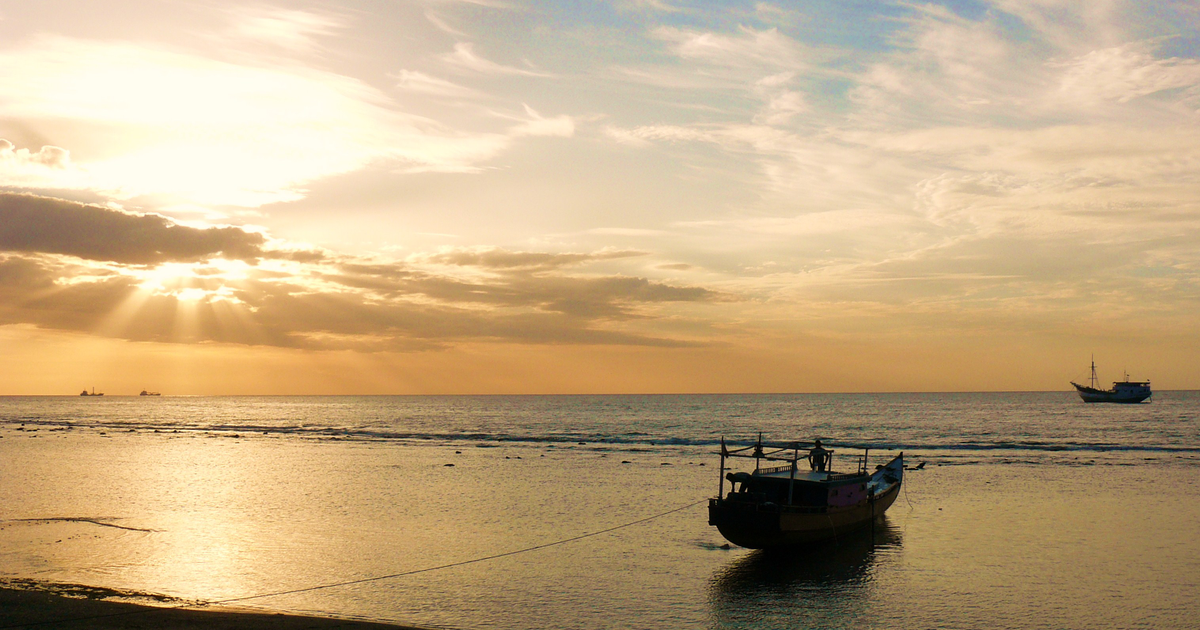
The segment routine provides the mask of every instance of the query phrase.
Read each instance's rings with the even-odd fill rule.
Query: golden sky
[[[145,388],[170,394],[539,393],[1060,390],[1085,377],[1094,353],[1103,380],[1150,378],[1157,389],[1200,389],[1200,384],[1200,16],[1194,3],[1030,0],[925,3],[434,0],[293,2],[0,1],[0,353],[0,394],[136,393]]]

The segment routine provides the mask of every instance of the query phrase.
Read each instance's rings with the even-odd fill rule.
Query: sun
[[[138,285],[141,290],[149,295],[170,296],[180,301],[199,302],[227,301],[238,302],[232,286],[248,277],[249,266],[245,262],[220,259],[212,259],[197,263],[172,262],[145,269],[125,269],[121,272],[141,280]]]

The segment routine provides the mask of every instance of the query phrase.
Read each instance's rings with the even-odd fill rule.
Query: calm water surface
[[[1200,392],[1162,392],[1149,405],[1084,405],[1071,393],[692,396],[464,397],[0,398],[0,577],[70,582],[217,601],[418,571],[408,575],[353,585],[239,601],[239,605],[455,628],[1112,628],[1193,628],[1200,609],[1200,491]],[[927,468],[909,473],[902,496],[877,527],[827,549],[783,556],[730,548],[707,522],[703,500],[717,492],[716,446],[721,438],[748,444],[761,430],[767,440],[813,439],[870,446],[880,462],[898,449]],[[422,570],[534,547],[676,510],[665,516],[582,540],[437,570]]]

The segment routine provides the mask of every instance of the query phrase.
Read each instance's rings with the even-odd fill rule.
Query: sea
[[[1200,602],[1200,391],[1163,391],[1139,405],[1084,404],[1073,392],[730,395],[251,397],[0,397],[0,584],[61,583],[112,589],[162,605],[208,604],[455,629],[545,628],[728,629],[827,628],[1197,628]],[[909,467],[900,497],[877,525],[818,548],[786,552],[753,551],[728,544],[707,521],[707,499],[722,491],[718,445],[752,445],[759,438],[773,444],[821,439],[834,450],[834,468],[853,469],[864,447],[873,465],[902,452]]]

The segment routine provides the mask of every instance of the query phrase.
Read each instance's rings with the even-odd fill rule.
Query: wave
[[[430,444],[520,445],[571,448],[585,447],[596,450],[626,450],[652,448],[656,450],[706,450],[716,453],[722,442],[720,436],[657,435],[641,431],[606,432],[594,431],[517,432],[513,430],[401,430],[383,427],[288,425],[257,423],[99,422],[77,423],[49,420],[22,419],[19,426],[8,425],[12,431],[34,432],[45,430],[49,432],[92,431],[133,433],[138,432],[239,437],[261,436],[294,438]],[[911,454],[946,455],[958,452],[978,453],[1033,452],[1200,454],[1200,444],[1156,443],[1121,443],[1105,441],[1018,439],[1010,435],[991,440],[959,440],[952,436],[923,436],[911,440],[865,441],[830,441],[825,445],[830,448],[892,452],[900,451]],[[803,444],[764,441],[764,445],[773,448],[804,448]],[[730,448],[754,445],[755,440],[725,440]]]

